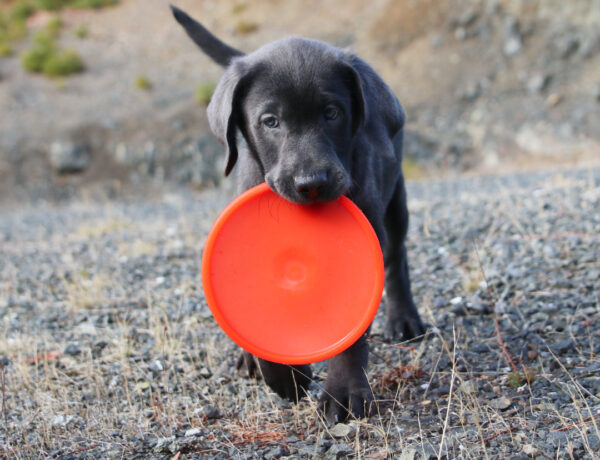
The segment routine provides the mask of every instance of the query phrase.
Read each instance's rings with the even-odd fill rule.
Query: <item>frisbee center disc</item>
[[[285,264],[284,269],[284,273],[283,280],[285,284],[296,285],[302,282],[306,279],[307,273],[307,267],[301,262],[297,260],[290,260]]]
[[[290,246],[285,250],[276,255],[272,266],[274,271],[274,276],[278,283],[280,288],[288,293],[287,295],[292,292],[298,294],[314,287],[318,261],[306,249],[295,246]]]

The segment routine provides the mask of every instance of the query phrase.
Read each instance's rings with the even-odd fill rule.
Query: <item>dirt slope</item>
[[[371,63],[392,86],[408,112],[406,154],[424,169],[520,168],[524,164],[588,161],[599,158],[600,93],[600,6],[597,1],[491,1],[455,0],[447,2],[375,0],[367,3],[355,0],[262,2],[181,0],[176,2],[231,44],[247,52],[271,40],[292,34],[319,38],[340,46],[348,46]],[[24,185],[44,196],[53,184],[76,185],[115,177],[120,184],[163,178],[200,186],[220,181],[220,149],[208,134],[203,108],[193,98],[197,84],[216,82],[222,71],[199,52],[170,17],[167,0],[122,0],[117,7],[96,11],[62,11],[65,26],[60,39],[63,46],[77,49],[86,63],[86,73],[59,82],[24,73],[17,53],[28,47],[28,39],[18,47],[15,57],[0,58],[0,176],[5,197],[8,187]],[[53,142],[57,150],[80,146],[91,152],[91,160],[83,175],[58,178],[48,160]],[[50,16],[42,13],[30,18],[30,30],[41,27]],[[85,40],[74,38],[73,29],[82,23],[90,29]],[[147,92],[135,86],[137,76],[145,76],[153,86]]]

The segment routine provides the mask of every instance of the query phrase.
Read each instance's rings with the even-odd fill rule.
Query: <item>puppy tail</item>
[[[212,34],[204,27],[179,8],[170,5],[171,10],[176,20],[185,30],[188,35],[210,58],[223,67],[227,67],[234,57],[243,56],[243,53],[227,45]]]

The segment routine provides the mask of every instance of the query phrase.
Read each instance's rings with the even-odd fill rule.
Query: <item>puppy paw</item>
[[[409,340],[417,338],[421,338],[426,333],[427,327],[418,316],[415,317],[409,316],[398,318],[387,318],[386,325],[384,331],[384,337],[388,340]]]
[[[243,350],[237,360],[236,367],[239,373],[245,377],[253,377],[258,379],[262,378],[269,387],[281,397],[297,403],[301,398],[307,394],[309,386],[312,381],[312,371],[309,365],[288,365],[271,362],[255,357],[250,353]]]
[[[240,375],[244,377],[251,378],[259,378],[260,374],[256,360],[254,356],[248,352],[242,349],[236,363],[236,368]]]
[[[259,360],[260,371],[267,385],[281,397],[296,403],[307,394],[309,386],[312,381],[312,371],[309,365],[287,365],[269,362],[264,360]]]
[[[323,413],[328,421],[335,422],[342,422],[352,418],[359,418],[368,417],[371,413],[373,402],[373,395],[365,377],[361,382],[338,382],[332,385],[326,385],[324,390],[319,400],[319,408]]]

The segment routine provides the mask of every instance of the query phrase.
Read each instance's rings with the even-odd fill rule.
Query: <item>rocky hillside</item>
[[[222,38],[246,52],[274,39],[293,34],[319,38],[342,47],[350,47],[373,65],[391,85],[405,106],[408,116],[406,148],[417,175],[429,170],[513,169],[552,162],[573,163],[600,158],[600,4],[597,0],[495,0],[411,1],[375,0],[367,4],[357,0],[254,2],[239,0],[208,1],[180,0],[174,3],[190,12]],[[25,189],[28,196],[64,195],[84,184],[100,184],[103,192],[120,190],[124,185],[167,180],[201,187],[220,181],[221,148],[209,134],[202,105],[195,96],[199,86],[211,88],[222,72],[196,49],[170,16],[167,0],[121,0],[116,6],[97,10],[63,9],[59,14],[63,24],[58,40],[61,47],[75,49],[83,57],[85,72],[58,80],[27,73],[22,67],[20,55],[31,46],[34,32],[46,26],[54,15],[40,10],[27,19],[28,37],[14,45],[14,55],[0,58],[0,192],[4,198],[15,199]],[[5,13],[15,2],[4,0],[0,6]],[[85,39],[76,31],[86,27]]]

